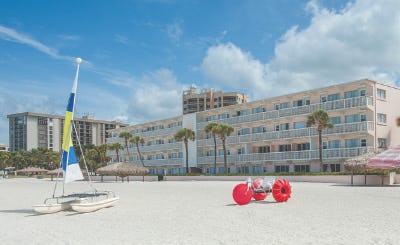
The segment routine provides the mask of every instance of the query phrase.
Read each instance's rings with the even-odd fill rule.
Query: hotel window
[[[345,147],[348,148],[352,148],[359,147],[360,145],[360,140],[358,139],[346,139],[345,142]]]
[[[295,165],[295,170],[293,171],[298,172],[310,172],[310,166],[308,165]]]
[[[289,166],[287,165],[276,165],[275,168],[275,172],[289,172]]]
[[[305,121],[302,121],[298,122],[294,122],[293,124],[293,128],[296,129],[306,128],[306,123]]]
[[[279,152],[284,152],[291,151],[291,145],[289,144],[285,144],[287,145],[279,145]]]
[[[352,98],[360,96],[360,94],[358,90],[354,90],[352,91],[348,91],[344,93],[345,99]]]
[[[252,128],[252,132],[253,134],[258,133],[266,132],[266,128],[261,126],[257,127]]]
[[[378,113],[377,115],[377,119],[378,123],[384,123],[384,125],[387,121],[386,114],[384,114]]]
[[[246,128],[238,130],[238,135],[245,135],[250,134],[250,128]]]
[[[337,94],[332,94],[328,95],[327,100],[327,101],[331,101],[340,100],[340,93],[335,93]]]
[[[296,100],[298,101],[293,101],[293,107],[296,107],[303,106],[303,100]]]
[[[274,108],[275,110],[279,110],[279,104],[274,104]]]
[[[252,109],[252,114],[257,114],[258,113],[265,112],[265,108],[262,106],[258,107]]]
[[[336,124],[341,124],[341,117],[339,116],[337,117],[331,117],[330,119],[331,123],[335,125]]]
[[[324,141],[322,143],[322,147],[323,149],[327,149],[328,147],[328,142]]]
[[[334,149],[341,148],[341,141],[339,140],[331,140],[333,141],[328,141],[328,148],[330,149]]]
[[[360,121],[362,122],[367,121],[367,116],[365,114],[361,114],[363,115],[360,115]]]
[[[260,146],[262,147],[258,147],[258,153],[269,153],[270,151],[270,146]]]
[[[387,148],[387,139],[385,138],[378,138],[378,148]]]
[[[322,98],[320,99],[321,103],[323,103],[327,101],[327,97],[325,95],[320,97]]]
[[[157,154],[156,157],[157,160],[161,160],[164,159],[164,155],[162,154]]]
[[[364,89],[360,90],[360,96],[366,96],[366,91],[367,90]]]
[[[218,155],[221,155],[219,156],[224,155],[224,151],[225,150],[221,149],[219,150],[218,151]],[[230,151],[231,150],[227,149],[227,155],[230,155]],[[244,154],[243,152],[242,154]]]
[[[290,102],[286,102],[284,103],[280,103],[279,106],[280,109],[285,109],[290,108]]]
[[[381,99],[386,99],[386,91],[382,89],[377,89],[377,97]]]
[[[246,150],[243,146],[242,148],[239,148],[238,151],[238,155],[242,154],[246,154]]]
[[[360,142],[360,146],[362,147],[366,147],[367,145],[367,140],[365,139],[361,139]]]
[[[279,131],[280,129],[280,125],[279,124],[275,124],[274,127],[275,131]]]
[[[360,122],[360,115],[358,114],[352,114],[354,115],[349,115],[345,116],[345,123],[351,123]]]
[[[310,150],[310,143],[300,143],[302,144],[297,144],[297,151],[301,151]]]
[[[289,128],[289,123],[282,123],[284,124],[280,124],[280,130],[289,130],[290,126]]]

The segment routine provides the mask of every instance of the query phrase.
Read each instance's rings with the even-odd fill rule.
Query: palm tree
[[[329,116],[327,112],[321,109],[315,111],[311,114],[307,116],[307,121],[306,123],[307,127],[312,127],[310,126],[316,125],[317,127],[319,146],[319,155],[320,167],[320,171],[323,171],[322,150],[322,133],[323,129],[327,128],[331,128],[334,126],[333,125],[330,121],[330,120]]]
[[[117,161],[120,162],[119,153],[120,150],[124,148],[123,147],[119,142],[114,142],[116,143],[111,144],[109,147],[110,150],[114,150],[116,153],[117,157]]]
[[[106,154],[109,147],[107,144],[103,144],[96,147],[96,149],[98,153],[99,158],[100,166],[104,166],[108,158]]]
[[[130,160],[130,156],[128,144],[129,140],[132,138],[132,134],[130,132],[124,131],[126,132],[121,132],[119,135],[119,137],[124,139],[125,145],[127,151],[128,159],[128,163]]]
[[[178,141],[183,141],[185,145],[186,157],[186,173],[189,173],[188,158],[188,142],[189,140],[194,141],[195,139],[195,133],[191,129],[185,128],[183,128],[177,132],[174,136],[175,140]]]
[[[1,151],[0,154],[0,161],[2,165],[1,164],[3,171],[3,179],[5,175],[6,162],[9,158],[10,160],[10,156],[9,152],[5,151]]]
[[[224,172],[226,175],[227,171],[227,162],[226,147],[225,143],[226,139],[226,137],[230,136],[230,135],[234,130],[234,128],[232,126],[224,124],[219,124],[216,129],[216,134],[220,136],[223,145],[224,157]]]
[[[132,143],[136,145],[136,148],[141,162],[143,167],[145,167],[142,157],[141,153],[139,149],[139,143],[142,144],[146,143],[145,142],[143,137],[142,139],[142,137],[137,135],[138,136],[134,136],[131,140],[130,138],[130,143]]]
[[[214,174],[218,173],[217,172],[216,161],[217,154],[216,156],[217,149],[216,140],[217,128],[219,124],[218,124],[214,122],[211,122],[207,124],[204,129],[206,133],[211,133],[213,137],[214,143]]]

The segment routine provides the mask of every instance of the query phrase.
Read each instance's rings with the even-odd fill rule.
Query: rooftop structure
[[[183,91],[182,100],[183,114],[186,114],[203,111],[211,109],[233,105],[248,102],[248,97],[246,94],[235,92],[229,92],[215,91],[211,88],[202,89],[200,93],[197,92],[197,88],[195,86],[191,86],[189,90]]]

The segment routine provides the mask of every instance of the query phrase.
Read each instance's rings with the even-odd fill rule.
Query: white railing
[[[229,155],[227,161],[229,164],[236,163],[254,163],[262,161],[274,161],[315,160],[319,159],[318,155],[319,149],[313,149],[315,150],[301,151],[278,152],[262,153],[243,154],[235,155]],[[361,155],[367,152],[371,148],[365,147],[358,148],[349,148],[331,149],[327,149],[323,150],[323,159],[327,160],[331,159],[344,158],[349,158]],[[205,157],[198,157],[198,164],[210,164],[214,163],[214,156],[207,156]],[[217,156],[217,163],[223,163],[223,156]]]
[[[213,122],[222,123],[232,125],[250,122],[275,119],[282,117],[286,117],[300,115],[309,114],[318,109],[322,109],[327,111],[334,110],[338,110],[347,108],[351,108],[363,106],[373,106],[373,101],[372,97],[368,97],[362,96],[363,97],[358,97],[326,102],[303,106],[284,109],[268,111],[266,112],[241,116],[233,117],[225,119],[214,120]],[[200,122],[196,125],[198,129],[203,129],[210,122]]]
[[[280,139],[286,139],[308,137],[313,137],[319,135],[315,127],[309,127],[311,128],[294,129],[290,130],[276,131],[260,133],[244,135],[236,136],[229,136],[226,141],[226,145],[242,143],[253,142],[266,141]],[[338,134],[357,132],[374,131],[374,124],[371,120],[367,122],[360,122],[354,123],[340,124],[334,125],[334,127],[330,129],[323,129],[323,135]],[[197,147],[204,147],[213,146],[214,142],[212,138],[208,139],[203,139],[197,140]],[[217,145],[221,145],[221,141],[219,137],[217,137]]]
[[[166,166],[177,165],[182,166],[182,164],[184,161],[184,159],[180,158],[176,158],[178,159],[159,159],[147,160],[143,160],[144,163],[146,167],[162,166]]]
[[[146,146],[139,146],[139,150],[142,152],[143,152],[162,151],[167,150],[181,149],[182,147],[182,142],[177,142],[173,143],[170,143],[154,145]],[[134,147],[131,147],[135,149],[136,149],[135,145]]]

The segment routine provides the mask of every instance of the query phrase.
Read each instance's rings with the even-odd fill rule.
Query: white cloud
[[[175,22],[166,26],[166,32],[168,36],[168,37],[171,41],[175,43],[179,42],[183,34],[183,30],[180,23],[176,21]]]
[[[125,36],[119,34],[115,34],[114,37],[114,41],[121,44],[127,44],[128,42],[128,38]]]
[[[129,122],[134,123],[139,123],[147,121],[172,117],[180,115],[182,111],[181,102],[182,104],[182,92],[183,86],[177,82],[176,78],[172,71],[165,69],[160,69],[160,70],[146,74],[140,79],[140,84],[136,89],[132,90],[132,96],[129,103],[128,116],[129,114]]]
[[[217,84],[233,89],[250,88],[254,99],[264,98],[270,96],[324,86],[334,83],[346,82],[367,77],[392,84],[400,79],[400,44],[400,2],[395,0],[384,1],[363,0],[348,4],[345,8],[335,11],[320,6],[317,1],[310,1],[306,9],[313,15],[309,26],[301,30],[296,25],[289,29],[281,38],[275,48],[275,57],[265,64],[255,59],[248,53],[231,43],[219,44],[209,48],[202,64],[202,70],[207,77]]]
[[[69,56],[61,55],[59,54],[58,50],[55,49],[51,47],[45,45],[31,37],[27,35],[20,33],[13,29],[0,25],[0,39],[20,43],[27,45],[56,59],[73,60],[74,58]]]

